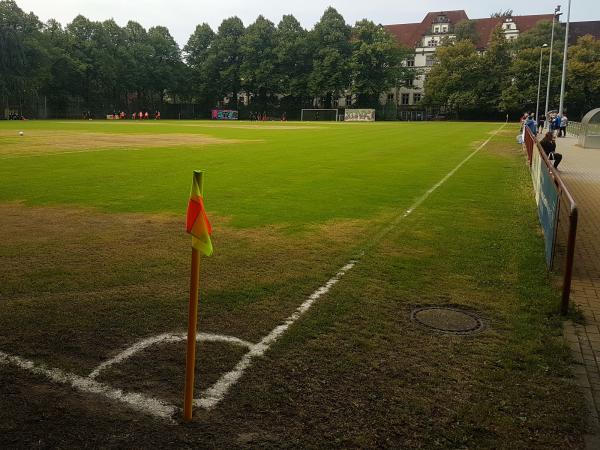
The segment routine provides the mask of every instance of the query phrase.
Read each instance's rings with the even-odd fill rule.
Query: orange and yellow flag
[[[201,171],[194,171],[191,191],[188,205],[186,229],[192,236],[192,247],[201,252],[206,256],[210,256],[213,252],[212,242],[210,236],[213,232],[205,210],[202,195],[203,180]]]

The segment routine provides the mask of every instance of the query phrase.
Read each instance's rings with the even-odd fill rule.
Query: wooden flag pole
[[[184,421],[192,421],[192,412],[194,389],[195,359],[197,325],[198,307],[199,277],[199,253],[197,249],[193,248],[192,249],[190,288],[188,318],[187,350],[186,357],[186,368],[184,398]]]

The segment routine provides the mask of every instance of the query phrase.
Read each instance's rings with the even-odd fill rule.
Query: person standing
[[[530,130],[534,137],[535,136],[537,135],[537,125],[534,119],[534,115],[530,115],[526,121],[525,124]]]
[[[553,129],[556,130],[558,136],[560,136],[560,131],[561,117],[558,113],[554,118],[553,123]]]
[[[562,115],[560,126],[560,133],[559,131],[560,136],[565,137],[566,137],[566,130],[568,123],[568,119],[566,115],[564,114]]]

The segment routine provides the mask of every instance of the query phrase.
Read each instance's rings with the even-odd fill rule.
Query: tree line
[[[321,107],[332,107],[337,97],[350,93],[358,106],[371,106],[377,102],[379,94],[406,83],[415,75],[401,63],[412,50],[400,46],[383,27],[365,19],[350,27],[335,9],[329,7],[312,30],[305,30],[293,15],[285,15],[277,25],[262,16],[246,27],[238,17],[227,18],[215,31],[206,23],[198,25],[182,50],[166,28],[158,25],[147,29],[132,20],[122,27],[113,20],[92,21],[80,15],[65,27],[53,19],[43,24],[34,14],[22,11],[13,0],[0,0],[0,97],[4,108],[24,107],[31,99],[44,99],[44,105],[54,111],[65,111],[74,104],[78,110],[126,111],[139,109],[154,110],[176,103],[198,104],[203,114],[229,97],[229,108],[238,108],[241,98],[250,103],[248,107],[258,111],[280,108],[310,107],[317,98]]]
[[[472,22],[466,21],[456,26],[456,40],[444,42],[436,51],[437,62],[426,77],[424,103],[442,105],[450,113],[463,118],[471,118],[496,116],[500,117],[507,113],[514,116],[525,111],[534,112],[536,108],[540,62],[542,56],[542,68],[540,104],[540,115],[544,113],[550,48],[541,49],[544,44],[550,44],[552,22],[541,22],[535,27],[512,41],[506,40],[500,27],[494,31],[485,52],[479,52],[475,45],[479,40]],[[572,119],[578,119],[589,110],[600,105],[600,41],[588,35],[579,38],[575,44],[569,46],[565,100],[566,112]],[[562,71],[564,40],[564,24],[555,23],[555,27],[550,86],[549,110],[558,110]]]

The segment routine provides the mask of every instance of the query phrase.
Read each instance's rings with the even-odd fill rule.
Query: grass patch
[[[213,411],[197,411],[193,424],[169,426],[92,395],[81,394],[12,368],[1,367],[0,443],[4,446],[128,446],[133,438],[141,446],[249,448],[324,447],[479,448],[582,448],[584,403],[570,380],[569,356],[561,336],[558,292],[549,284],[527,170],[511,129],[493,138],[488,145],[368,252],[352,270],[244,374],[222,403]],[[0,167],[0,349],[83,375],[138,339],[169,331],[182,332],[186,324],[189,238],[183,233],[183,216],[192,168],[206,168],[206,201],[215,230],[215,257],[203,260],[199,329],[257,342],[368,243],[377,231],[414,202],[484,141],[499,124],[424,123],[420,124],[253,125],[194,122],[133,123],[1,123],[0,137],[22,125],[30,133],[105,133],[138,140],[153,133],[165,140],[189,133],[225,140],[249,140],[242,145],[227,143],[197,147],[154,146],[142,152],[106,151],[6,159]],[[101,375],[104,382],[178,403],[183,377],[183,346],[172,344],[151,348]],[[433,333],[409,321],[412,308],[427,305],[457,305],[481,315],[487,329],[476,336],[451,336]],[[238,362],[240,348],[211,343],[200,347],[199,386],[204,387]]]

